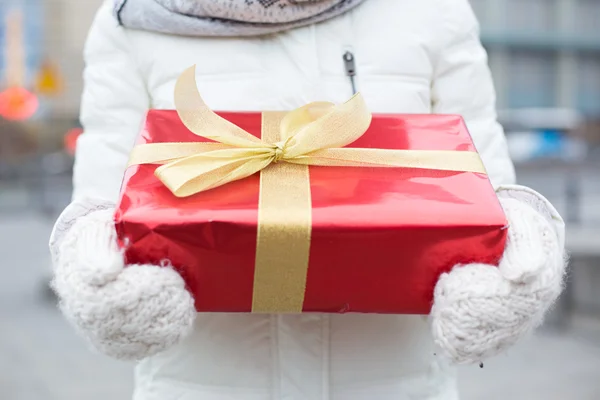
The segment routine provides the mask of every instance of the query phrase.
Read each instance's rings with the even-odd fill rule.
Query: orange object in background
[[[33,116],[38,109],[39,103],[37,96],[26,89],[21,87],[11,87],[0,93],[0,117],[9,120],[18,121],[25,120]]]
[[[51,96],[56,95],[62,91],[63,85],[58,69],[54,64],[47,60],[43,62],[43,63],[39,72],[37,76],[36,83],[36,90],[40,95],[47,96]]]
[[[84,131],[80,128],[74,128],[70,130],[69,130],[65,136],[64,139],[64,147],[68,154],[73,155],[74,155],[76,147],[76,144],[79,137],[82,133]]]

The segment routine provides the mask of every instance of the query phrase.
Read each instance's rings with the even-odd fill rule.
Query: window
[[[574,24],[578,33],[588,35],[597,39],[600,40],[600,30],[598,27],[600,20],[600,1],[596,0],[577,0],[577,7],[575,15],[576,20]]]
[[[507,14],[506,27],[517,32],[546,32],[554,30],[557,24],[556,11],[556,0],[507,0]]]
[[[577,100],[578,106],[584,113],[592,114],[596,116],[600,115],[600,54],[582,55],[579,61]]]
[[[508,77],[508,106],[512,108],[537,107],[552,107],[556,105],[557,65],[556,55],[551,52],[528,50],[519,50],[510,53]]]
[[[41,46],[40,48],[43,31],[42,23],[43,19],[43,13],[41,0],[0,0],[0,77],[4,75],[5,61],[5,20],[12,10],[21,10],[23,21],[23,29],[25,52],[27,72],[29,75],[33,73],[39,64],[40,60]]]

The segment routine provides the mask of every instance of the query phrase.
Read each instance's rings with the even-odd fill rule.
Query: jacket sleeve
[[[91,28],[84,51],[85,66],[84,75],[84,88],[81,107],[81,120],[84,131],[77,143],[76,158],[74,169],[74,201],[84,198],[95,198],[116,202],[130,151],[134,144],[149,105],[149,97],[142,77],[133,58],[126,33],[113,16],[111,2],[107,1],[99,10]]]
[[[60,243],[67,232],[78,219],[93,212],[112,208],[117,200],[129,153],[134,144],[149,105],[149,98],[144,82],[133,58],[126,33],[112,16],[111,1],[106,1],[98,11],[87,39],[84,52],[85,65],[84,78],[84,88],[81,107],[81,120],[84,130],[77,142],[73,181],[74,190],[71,203],[60,215],[55,225],[50,238],[50,249],[53,261],[57,261]]]
[[[439,12],[444,17],[443,28],[444,35],[440,42],[441,46],[435,57],[435,65],[432,89],[433,112],[439,114],[457,114],[463,116],[479,153],[482,158],[492,183],[496,187],[502,184],[513,184],[515,180],[514,168],[509,156],[503,129],[497,121],[495,106],[495,91],[487,61],[487,54],[480,41],[478,22],[467,0],[442,0],[441,3],[445,5]]]

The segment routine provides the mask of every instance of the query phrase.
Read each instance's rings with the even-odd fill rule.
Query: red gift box
[[[439,275],[456,265],[474,262],[496,264],[502,255],[506,238],[506,219],[461,117],[430,115],[380,115],[373,119],[360,94],[339,106],[328,103],[312,103],[291,112],[223,113],[221,118],[207,107],[197,92],[194,68],[189,68],[177,81],[175,92],[176,111],[149,111],[144,129],[132,153],[115,218],[119,242],[124,247],[127,264],[170,264],[180,272],[195,299],[198,312],[249,312],[272,313],[309,312],[426,313],[430,310],[433,290]]]
[[[434,286],[440,275],[458,264],[476,262],[496,265],[503,253],[506,237],[506,218],[486,174],[409,168],[359,168],[310,166],[310,192],[312,200],[312,225],[303,312],[349,312],[412,314],[425,314],[430,311]],[[259,174],[184,198],[178,198],[154,175],[157,165],[133,165],[126,171],[116,215],[116,227],[128,263],[160,264],[166,260],[181,274],[194,297],[198,312],[251,312],[253,303],[259,195]],[[422,150],[475,151],[474,145],[461,117],[436,115],[375,115],[367,132],[349,147]],[[151,110],[138,143],[192,142],[205,141],[186,128],[175,110]],[[262,117],[260,113],[220,113],[221,116],[260,138]]]

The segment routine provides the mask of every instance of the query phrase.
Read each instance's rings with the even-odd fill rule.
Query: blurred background
[[[511,153],[516,163],[520,182],[541,192],[555,204],[568,222],[567,245],[573,256],[567,289],[548,321],[535,338],[520,345],[510,353],[489,361],[484,368],[474,367],[462,368],[460,377],[465,399],[600,400],[600,227],[600,0],[472,0],[472,5],[481,22],[483,39],[497,87],[499,116],[507,132]],[[0,0],[0,251],[3,269],[0,289],[0,400],[128,399],[132,389],[131,365],[92,354],[60,317],[47,285],[51,269],[46,243],[55,217],[69,202],[73,146],[79,133],[78,107],[81,90],[82,49],[88,27],[101,0]]]

